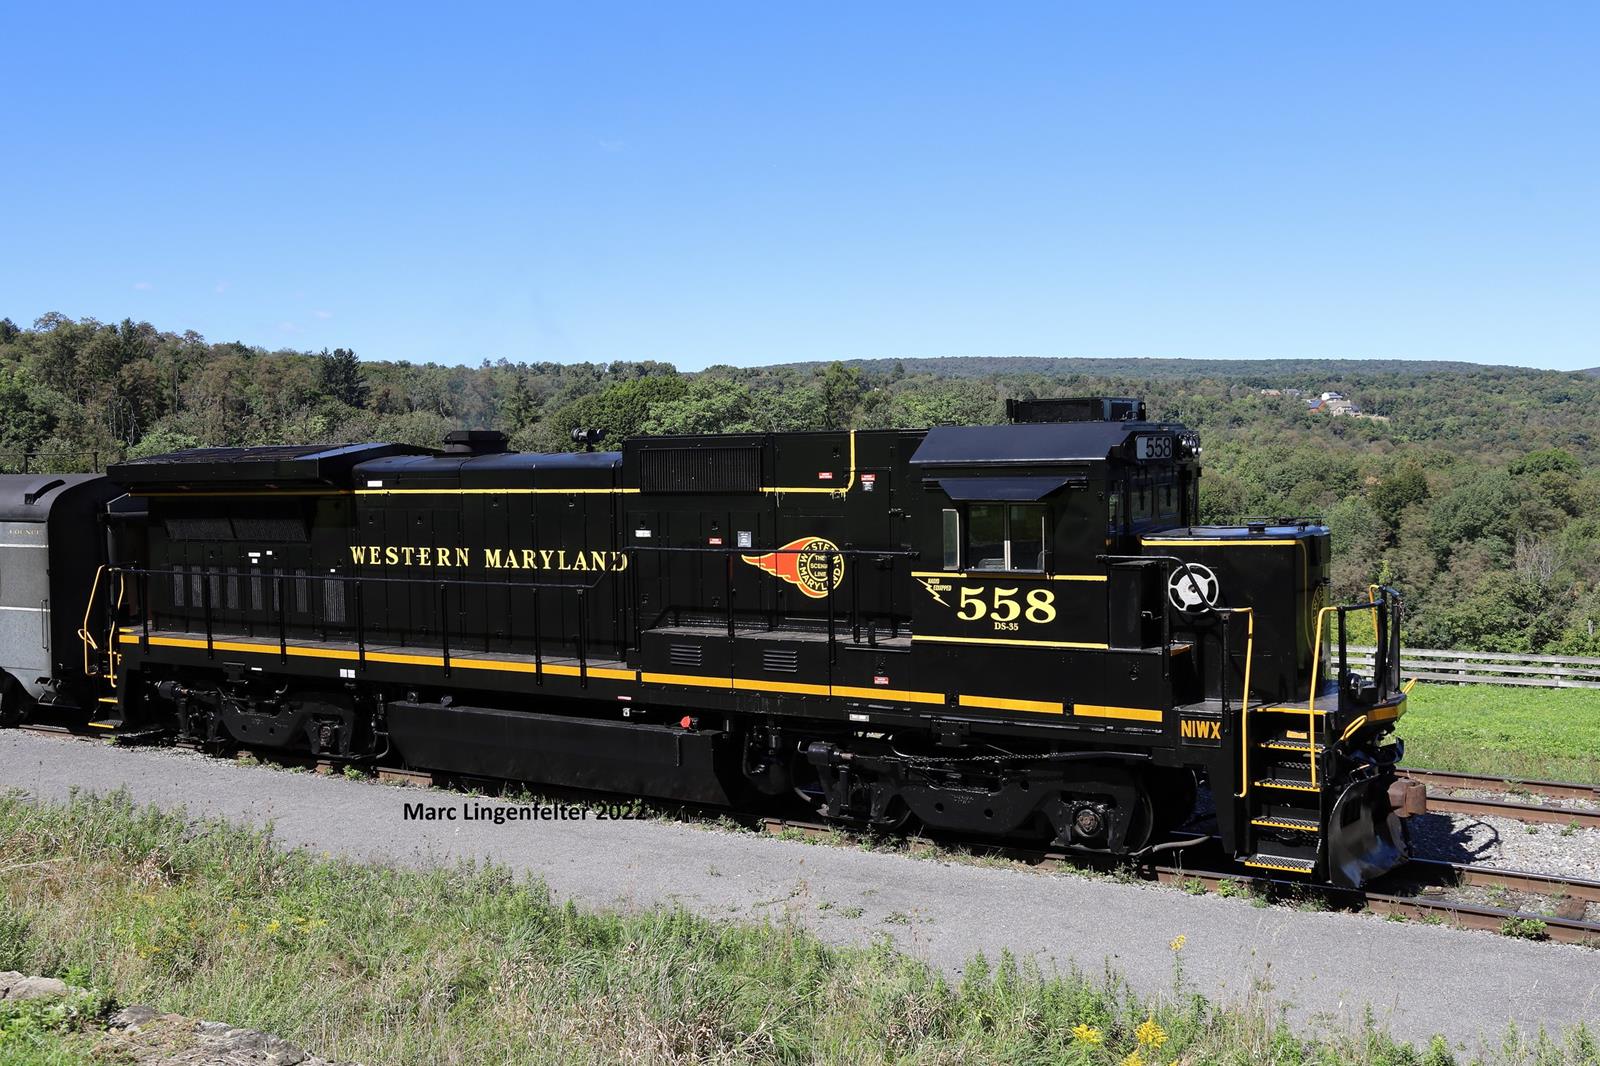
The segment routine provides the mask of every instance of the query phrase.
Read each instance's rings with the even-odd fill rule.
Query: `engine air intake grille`
[[[698,667],[702,665],[703,659],[703,648],[698,645],[670,644],[668,651],[669,662],[674,666],[683,667]]]
[[[798,652],[794,649],[769,648],[762,651],[762,661],[764,669],[771,671],[791,673],[798,673]]]
[[[760,491],[761,449],[759,445],[719,447],[669,447],[644,449],[640,454],[639,488],[645,493],[754,493]]]

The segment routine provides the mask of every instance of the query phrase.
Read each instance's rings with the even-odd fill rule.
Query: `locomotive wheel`
[[[25,718],[33,703],[20,683],[8,674],[0,675],[0,728],[11,728],[20,725]]]
[[[1130,852],[1137,851],[1147,846],[1152,841],[1157,823],[1157,810],[1149,789],[1141,784],[1138,790],[1124,849]]]
[[[1193,817],[1197,796],[1197,785],[1193,772],[1186,770],[1155,770],[1146,774],[1142,782],[1142,791],[1148,794],[1154,806],[1155,831],[1162,833],[1170,832],[1185,824]]]

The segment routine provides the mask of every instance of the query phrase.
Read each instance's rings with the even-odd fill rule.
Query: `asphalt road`
[[[7,731],[0,734],[0,787],[60,801],[75,787],[105,792],[124,787],[137,801],[271,826],[282,843],[367,860],[414,865],[483,858],[543,877],[557,897],[595,906],[646,907],[677,902],[709,917],[745,919],[791,914],[830,943],[862,944],[886,934],[906,951],[954,974],[978,951],[995,958],[1002,948],[1062,970],[1119,971],[1137,991],[1170,993],[1174,966],[1169,941],[1184,934],[1184,982],[1222,1000],[1266,992],[1304,1030],[1359,1021],[1366,1007],[1398,1037],[1422,1042],[1439,1032],[1466,1049],[1499,1044],[1508,1022],[1525,1031],[1600,1019],[1600,956],[1595,951],[1344,914],[1315,913],[1062,874],[937,862],[652,821],[408,821],[403,805],[420,801],[457,809],[499,803],[460,795],[242,766],[181,751],[115,748],[79,740]]]

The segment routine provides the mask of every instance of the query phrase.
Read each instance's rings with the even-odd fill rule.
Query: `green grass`
[[[1180,940],[1172,950],[1173,991],[1154,1000],[1134,996],[1113,976],[1047,975],[1004,956],[994,966],[975,958],[957,983],[881,943],[872,949],[830,949],[791,921],[745,924],[708,921],[677,909],[617,915],[554,903],[543,886],[488,868],[396,870],[283,851],[267,834],[136,808],[121,796],[40,807],[6,795],[0,806],[0,967],[63,977],[99,997],[277,1033],[322,1055],[380,1066],[393,1063],[976,1063],[1395,1064],[1442,1066],[1450,1056],[1396,1045],[1374,1027],[1305,1041],[1291,1033],[1263,992],[1239,1009],[1217,1008],[1183,981]],[[94,1034],[82,1013],[43,1017],[36,1012],[0,1015],[0,1061],[55,1065],[87,1061]],[[1524,1041],[1495,1062],[1596,1061],[1596,1042],[1580,1029],[1542,1059]]]
[[[1511,776],[1600,783],[1600,689],[1542,689],[1506,686],[1421,684],[1412,691],[1397,731],[1406,743],[1404,762],[1414,767]]]
[[[80,993],[63,1000],[42,1001],[0,1002],[0,1061],[10,1066],[77,1066],[91,1064],[105,1065],[106,1059],[95,1055],[97,1040],[91,1023],[106,1011],[106,1004],[100,997]]]

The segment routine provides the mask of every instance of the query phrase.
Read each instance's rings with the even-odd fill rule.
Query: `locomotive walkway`
[[[1398,1037],[1421,1042],[1440,1032],[1460,1047],[1497,1046],[1509,1022],[1524,1030],[1565,1027],[1600,1017],[1600,956],[1590,950],[1347,915],[1255,907],[1245,900],[1189,896],[1174,890],[1024,870],[953,864],[649,821],[462,821],[466,810],[503,805],[500,801],[247,767],[174,750],[120,749],[55,736],[0,732],[0,788],[24,790],[39,799],[64,800],[75,787],[105,792],[124,787],[135,800],[206,816],[272,824],[281,843],[362,859],[414,865],[483,858],[543,877],[556,896],[595,906],[643,907],[677,902],[703,915],[747,920],[789,915],[832,943],[865,944],[886,933],[900,948],[954,974],[979,951],[994,959],[1002,949],[1064,969],[1119,972],[1141,993],[1170,993],[1174,973],[1169,941],[1183,934],[1185,986],[1225,999],[1266,994],[1302,1029],[1359,1022],[1365,1007]],[[457,810],[455,821],[406,821],[404,805],[420,802]]]

